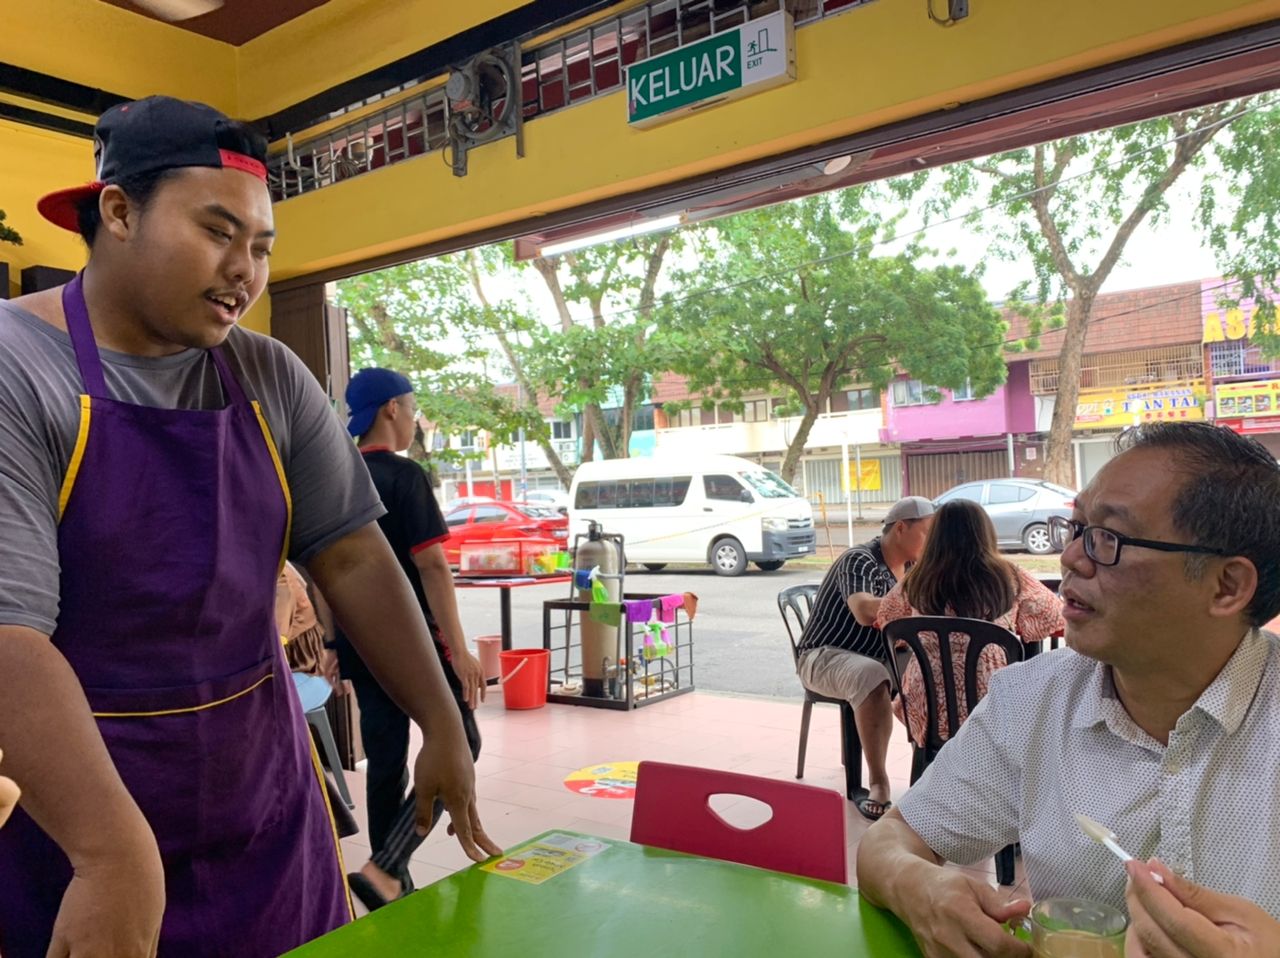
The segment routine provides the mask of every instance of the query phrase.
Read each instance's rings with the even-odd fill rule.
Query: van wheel
[[[1028,527],[1023,534],[1023,543],[1029,552],[1036,555],[1045,555],[1054,551],[1047,524],[1037,523]]]
[[[773,572],[783,567],[785,560],[772,560],[768,561],[758,561],[755,563],[758,568],[765,572]]]
[[[726,538],[717,542],[712,546],[711,555],[711,563],[714,570],[718,575],[733,577],[741,575],[745,570],[747,563],[745,551],[739,541],[733,538]]]
[[[643,567],[650,572],[658,572],[666,568],[667,563],[643,563]]]

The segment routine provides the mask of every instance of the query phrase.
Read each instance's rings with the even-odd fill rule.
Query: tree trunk
[[[594,420],[584,411],[582,417],[582,451],[579,462],[590,462],[594,460],[595,433]]]
[[[805,449],[808,437],[819,413],[819,406],[815,401],[805,404],[805,411],[796,432],[789,445],[781,469],[781,478],[791,485],[798,468]]]
[[[1079,381],[1086,336],[1097,288],[1078,290],[1068,304],[1064,338],[1059,354],[1058,387],[1052,421],[1047,443],[1044,474],[1044,479],[1069,488],[1076,488],[1076,482],[1072,441],[1079,393]]]

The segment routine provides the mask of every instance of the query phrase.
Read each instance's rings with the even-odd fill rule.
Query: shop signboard
[[[794,30],[791,14],[780,11],[634,63],[626,68],[628,124],[641,128],[669,120],[693,110],[770,89],[795,79]]]
[[[1205,419],[1205,384],[1203,380],[1156,383],[1105,389],[1082,389],[1078,397],[1074,429],[1120,429],[1150,421],[1201,421]]]
[[[882,487],[881,460],[868,458],[861,461],[861,472],[857,462],[850,462],[846,479],[846,491],[880,491]]]
[[[1221,426],[1225,426],[1240,434],[1249,435],[1280,433],[1280,417],[1272,416],[1241,419],[1237,418],[1232,419],[1224,418],[1217,419],[1216,423]]]
[[[1214,385],[1216,419],[1267,417],[1280,413],[1280,379],[1222,383]]]
[[[1244,297],[1233,303],[1241,291],[1238,284],[1225,284],[1219,280],[1203,280],[1201,292],[1202,327],[1202,344],[1208,344],[1253,338],[1267,323],[1259,315],[1258,305],[1253,298]],[[1277,292],[1268,290],[1264,297],[1269,303],[1277,300]]]

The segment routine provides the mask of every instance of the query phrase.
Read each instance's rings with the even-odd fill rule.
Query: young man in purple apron
[[[275,580],[286,555],[305,564],[372,671],[425,732],[415,772],[423,825],[438,794],[467,853],[477,861],[497,851],[476,817],[473,767],[461,725],[415,597],[375,522],[382,510],[363,464],[315,381],[286,347],[236,326],[265,287],[274,232],[261,138],[208,107],[155,96],[108,110],[96,127],[97,182],[42,199],[44,217],[86,237],[90,263],[68,286],[0,304],[0,749],[23,793],[20,807],[0,834],[0,955],[31,956],[275,956],[350,919],[337,842],[312,750],[273,623]]]

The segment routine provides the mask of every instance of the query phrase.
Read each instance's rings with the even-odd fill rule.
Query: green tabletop
[[[761,955],[795,954],[916,958],[919,954],[907,929],[894,917],[869,905],[850,887],[558,829],[539,836],[512,850],[507,857],[518,857],[521,850],[552,835],[568,836],[604,849],[535,885],[474,865],[289,953],[294,958],[448,955],[564,958],[568,956]]]

